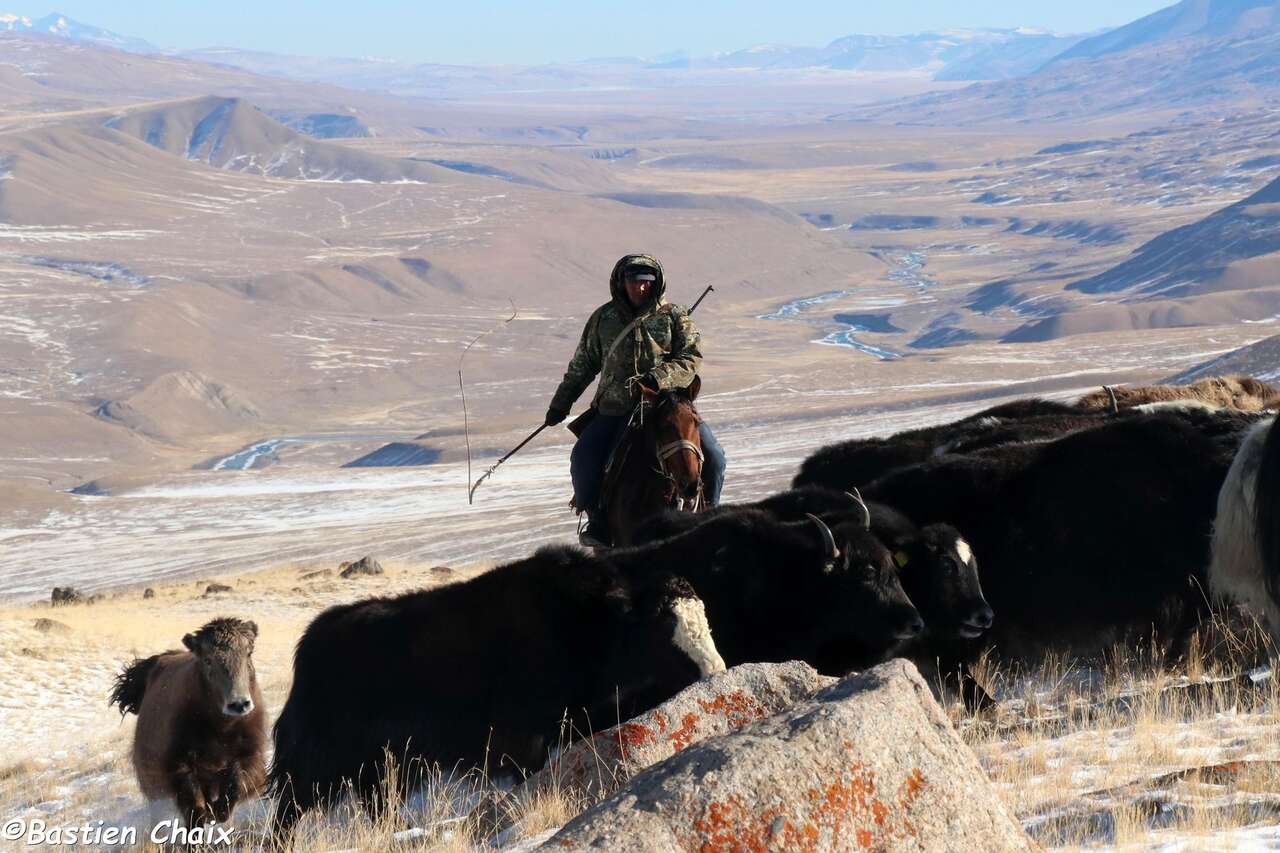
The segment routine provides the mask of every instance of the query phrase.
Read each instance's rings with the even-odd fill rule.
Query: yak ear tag
[[[893,561],[899,569],[905,568],[909,561],[909,557],[906,552],[901,550],[893,553]]]

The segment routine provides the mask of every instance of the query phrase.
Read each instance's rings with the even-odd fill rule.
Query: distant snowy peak
[[[54,36],[132,52],[143,53],[156,52],[156,48],[144,40],[121,35],[93,25],[82,23],[58,12],[54,12],[41,18],[36,19],[11,13],[0,13],[0,31],[19,32]]]

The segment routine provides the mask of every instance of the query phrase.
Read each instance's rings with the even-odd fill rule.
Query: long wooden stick
[[[505,461],[521,449],[546,428],[548,425],[544,423],[535,430],[515,447],[500,459],[492,466],[479,478],[475,482],[471,487],[469,493],[469,504],[473,502],[473,497],[476,490],[482,482],[486,479]]]

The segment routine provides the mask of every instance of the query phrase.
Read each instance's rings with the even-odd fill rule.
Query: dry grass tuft
[[[1098,667],[1051,657],[1035,670],[1003,670],[989,659],[976,667],[984,684],[996,685],[1001,701],[995,712],[975,716],[957,710],[959,727],[1011,808],[1038,841],[1049,848],[1115,847],[1140,850],[1187,837],[1231,845],[1235,834],[1263,820],[1280,818],[1280,743],[1274,735],[1280,723],[1280,686],[1273,677],[1249,678],[1259,663],[1274,659],[1275,645],[1261,628],[1233,613],[1218,617],[1199,634],[1175,663],[1149,649],[1113,649]]]

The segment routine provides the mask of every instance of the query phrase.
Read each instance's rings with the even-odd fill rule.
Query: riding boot
[[[579,536],[580,545],[590,548],[605,549],[611,547],[611,539],[608,529],[607,516],[601,510],[587,510],[587,526],[580,531]]]

